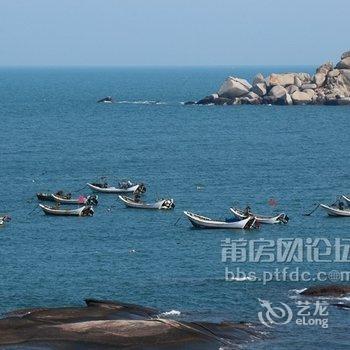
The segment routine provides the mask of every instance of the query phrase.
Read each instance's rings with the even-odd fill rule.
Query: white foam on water
[[[147,104],[156,105],[163,105],[167,103],[165,102],[158,101],[152,100],[143,100],[131,101],[123,100],[121,101],[117,101],[117,103],[122,104]]]
[[[160,314],[159,316],[180,316],[181,314],[181,312],[177,310],[170,310],[172,311],[167,311]]]
[[[304,288],[300,289],[293,289],[290,291],[298,294],[300,294],[306,290],[308,288]]]

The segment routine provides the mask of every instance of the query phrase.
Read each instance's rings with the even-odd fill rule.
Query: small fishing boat
[[[83,206],[76,209],[62,209],[57,206],[58,207],[51,207],[46,205],[40,204],[39,205],[42,209],[46,215],[67,216],[91,216],[95,213],[92,206]]]
[[[165,210],[169,210],[174,208],[175,206],[173,199],[162,199],[157,201],[153,203],[146,203],[142,201],[133,199],[129,197],[119,195],[119,198],[127,207],[141,209],[157,209],[161,210],[161,209]]]
[[[250,213],[248,214],[242,210],[241,210],[237,208],[230,208],[230,210],[234,215],[237,218],[241,220],[246,218],[250,216],[254,216],[256,219],[258,223],[265,224],[273,224],[282,223],[286,224],[289,220],[288,216],[286,214],[282,213],[272,217],[268,216],[266,216]]]
[[[118,185],[118,187],[110,186],[106,183],[87,183],[90,189],[91,189],[96,192],[107,193],[111,194],[132,193],[144,193],[146,192],[146,188],[144,184],[143,183],[139,184],[133,184],[132,182],[128,181],[127,182],[123,182]]]
[[[350,197],[343,195],[340,197],[346,202],[347,206],[350,206]]]
[[[194,227],[200,228],[215,229],[250,229],[255,227],[256,219],[253,217],[249,217],[245,219],[241,220],[228,220],[224,221],[216,220],[186,211],[184,211],[185,216],[187,217]]]
[[[52,196],[55,202],[62,204],[68,204],[66,205],[72,204],[91,205],[97,205],[98,203],[98,196],[93,194],[86,197],[84,196],[80,196],[77,198],[72,198],[68,199],[54,194]]]
[[[49,193],[40,192],[36,194],[39,201],[49,201],[54,202],[55,200],[53,196],[55,195],[55,196],[66,199],[70,199],[71,198],[71,194],[69,193],[64,193],[62,190],[58,191],[55,194]]]
[[[113,100],[111,96],[106,96],[108,97],[105,97],[97,101],[97,103],[113,103]]]
[[[0,216],[0,226],[4,225],[5,223],[10,221],[11,219],[11,217],[7,215],[3,216]]]
[[[350,217],[350,208],[345,208],[342,206],[330,205],[330,206],[322,204],[320,204],[320,207],[324,209],[327,213],[329,216],[342,217]]]

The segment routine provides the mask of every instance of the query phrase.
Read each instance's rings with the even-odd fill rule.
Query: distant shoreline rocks
[[[210,104],[219,105],[240,105],[244,104],[257,105],[263,104],[286,105],[350,105],[350,50],[342,54],[341,59],[335,66],[330,62],[327,62],[318,67],[314,75],[302,72],[282,73],[279,74],[273,73],[266,77],[260,73],[256,75],[251,85],[247,80],[232,76],[228,76],[216,93],[209,95],[198,101],[190,101],[183,103],[186,105],[206,105]]]

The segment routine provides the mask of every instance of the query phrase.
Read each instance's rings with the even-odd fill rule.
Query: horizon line
[[[35,64],[31,65],[0,65],[0,69],[7,68],[204,68],[208,67],[215,68],[252,67],[313,67],[317,67],[317,64],[253,64],[222,64],[214,65],[210,64],[206,65],[191,65],[163,64],[139,64],[141,65],[134,64],[102,65],[98,64],[94,65],[86,65],[82,64],[80,65],[76,64],[68,65],[62,65],[46,64],[40,65]]]

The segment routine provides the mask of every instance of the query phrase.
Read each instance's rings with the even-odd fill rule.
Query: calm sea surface
[[[1,173],[0,212],[10,213],[13,221],[0,230],[0,314],[16,308],[42,306],[82,305],[84,298],[91,297],[118,300],[156,307],[164,311],[179,310],[182,318],[213,321],[228,320],[258,322],[258,312],[262,310],[258,298],[276,303],[284,302],[294,308],[298,299],[296,291],[315,283],[271,281],[264,286],[261,282],[243,281],[225,282],[225,268],[260,272],[286,266],[309,271],[313,274],[318,271],[347,270],[349,264],[317,262],[290,263],[221,263],[221,241],[227,238],[237,239],[320,238],[350,238],[350,219],[329,219],[321,210],[307,218],[301,214],[311,210],[316,202],[332,203],[336,196],[350,191],[349,159],[350,107],[304,106],[285,107],[281,106],[183,106],[181,102],[200,98],[217,90],[224,78],[231,74],[251,79],[258,72],[292,71],[297,69],[312,72],[312,67],[293,67],[233,68],[212,68],[0,69],[0,116],[1,120],[0,155]],[[108,176],[110,182],[125,178],[146,182],[147,190],[146,199],[150,201],[162,196],[171,196],[177,203],[173,212],[138,211],[124,208],[115,195],[100,196],[100,203],[93,218],[68,218],[46,217],[36,206],[35,192],[60,190],[75,191],[101,176]],[[349,311],[329,307],[329,329],[292,324],[275,327],[270,339],[248,345],[252,349],[349,349]],[[253,232],[194,230],[185,218],[178,221],[184,209],[219,218],[231,217],[228,208],[234,204],[242,206],[249,204],[255,211],[266,214],[284,211],[291,217],[288,225],[265,226]],[[97,104],[95,100],[111,94],[119,102],[114,104]],[[275,198],[279,204],[274,208],[268,205],[269,198]],[[78,193],[90,193],[86,188]]]

